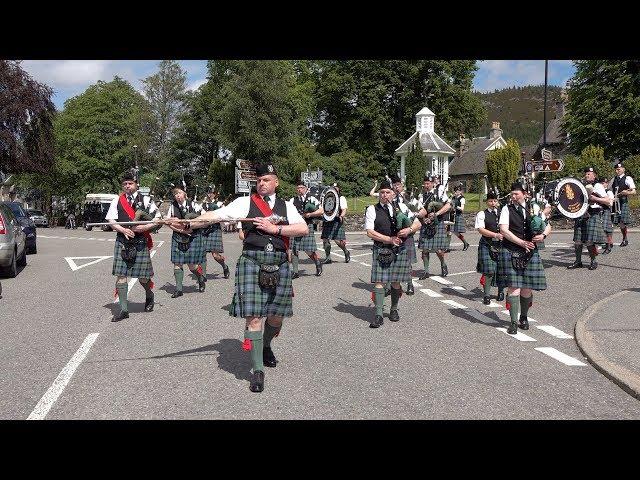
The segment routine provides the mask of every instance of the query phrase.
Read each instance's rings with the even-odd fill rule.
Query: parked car
[[[10,208],[6,204],[10,202],[0,202],[0,268],[3,274],[10,277],[15,277],[17,274],[17,266],[26,266],[27,260],[26,253],[26,236],[18,220]]]
[[[86,223],[101,223],[106,222],[105,218],[111,203],[115,199],[119,198],[119,196],[115,194],[87,194],[83,207],[84,212],[83,217],[83,222],[87,231],[91,231],[93,227],[87,227]],[[112,227],[106,226],[102,226],[101,231],[110,231]]]
[[[26,236],[26,248],[27,254],[37,254],[36,235],[36,228],[35,224],[27,215],[25,211],[19,203],[13,202],[1,202],[10,208],[22,228],[22,229]]]
[[[31,209],[27,210],[27,214],[31,219],[37,227],[50,227],[47,219],[43,212],[39,210],[34,210]]]

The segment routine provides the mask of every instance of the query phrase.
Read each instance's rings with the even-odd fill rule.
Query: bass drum
[[[325,222],[333,221],[338,215],[340,209],[339,206],[339,196],[337,190],[333,187],[327,187],[322,193],[320,200],[320,204],[324,211],[323,216]]]
[[[587,211],[589,204],[587,191],[581,180],[570,177],[559,180],[554,190],[553,199],[553,203],[561,214],[567,218],[574,219],[581,217]]]

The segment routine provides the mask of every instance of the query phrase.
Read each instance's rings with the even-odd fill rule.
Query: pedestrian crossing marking
[[[535,339],[524,334],[519,332],[519,330],[515,335],[513,334],[509,334],[507,333],[507,329],[502,327],[496,327],[496,329],[520,341],[527,342],[533,342],[537,341]]]
[[[537,328],[557,338],[564,339],[573,339],[573,337],[550,325],[536,325],[536,329]]]
[[[446,285],[452,285],[453,283],[439,276],[431,276],[430,279],[435,281],[441,284]]]
[[[427,288],[419,290],[431,297],[436,298],[444,296],[432,290]]]
[[[586,366],[586,364],[551,347],[539,347],[534,349],[557,360],[566,365],[571,366]]]

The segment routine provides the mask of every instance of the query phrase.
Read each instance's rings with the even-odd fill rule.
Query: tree
[[[488,153],[486,159],[487,181],[491,187],[497,186],[501,195],[511,191],[511,185],[517,178],[522,164],[520,147],[518,143],[515,139],[508,139],[505,147],[492,150]]]
[[[46,173],[52,168],[54,161],[53,119],[55,115],[55,108],[51,100],[52,89],[33,80],[20,66],[19,61],[0,60],[0,171],[16,173],[25,172],[35,172]]]
[[[613,159],[621,159],[640,153],[640,131],[637,127],[640,116],[640,60],[615,61],[601,60],[583,60],[574,62],[576,69],[575,75],[570,81],[568,109],[562,128],[569,134],[571,150],[575,153],[580,152],[589,145],[602,145],[606,156]]]
[[[418,135],[416,135],[415,141],[410,150],[405,160],[406,172],[406,184],[409,189],[412,185],[421,186],[423,182],[423,179],[427,169],[427,160],[422,149]]]
[[[598,178],[612,178],[614,174],[614,170],[611,162],[605,160],[604,149],[599,146],[588,145],[582,151],[578,157],[570,155],[564,158],[565,166],[563,170],[554,176],[554,178],[571,177],[580,178],[584,178],[584,169],[588,167],[593,167],[596,173]]]

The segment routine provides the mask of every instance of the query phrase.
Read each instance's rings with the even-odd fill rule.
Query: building
[[[405,180],[406,157],[415,143],[416,135],[419,135],[420,144],[426,158],[431,160],[431,165],[430,172],[439,174],[442,184],[447,182],[449,174],[449,165],[450,159],[455,154],[455,150],[434,131],[435,114],[426,107],[425,107],[416,114],[416,125],[415,132],[395,150],[395,155],[399,155],[401,160],[400,177]],[[427,163],[429,167],[429,160]]]
[[[564,88],[560,95],[560,100],[555,103],[555,114],[553,119],[547,124],[546,131],[546,147],[545,144],[545,137],[541,135],[537,144],[523,148],[523,161],[534,160],[541,160],[542,156],[541,152],[543,147],[552,151],[552,159],[562,158],[569,153],[569,135],[563,130],[562,125],[566,110],[567,94]]]

